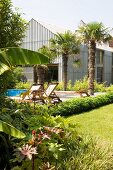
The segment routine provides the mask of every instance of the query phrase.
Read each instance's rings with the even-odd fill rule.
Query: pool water
[[[15,97],[13,96],[18,96],[22,93],[28,91],[25,89],[8,89],[6,93],[6,96]]]

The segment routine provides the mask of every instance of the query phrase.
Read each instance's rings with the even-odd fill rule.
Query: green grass
[[[68,121],[74,124],[77,124],[77,129],[84,134],[90,134],[95,137],[98,137],[104,141],[109,142],[113,142],[113,104],[109,104],[111,105],[104,106],[97,109],[77,115],[74,115],[67,118],[65,118],[69,120]]]

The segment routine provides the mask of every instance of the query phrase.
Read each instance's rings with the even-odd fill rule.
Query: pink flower
[[[35,154],[37,154],[36,147],[32,147],[32,145],[29,146],[27,143],[25,146],[24,144],[22,148],[18,148],[18,150],[19,150],[22,157],[23,158],[27,157],[27,158],[31,160],[32,159],[32,155]]]
[[[47,133],[43,133],[43,134],[42,138],[45,139],[50,139],[50,137]]]
[[[43,140],[46,139],[50,139],[50,136],[48,134],[41,131],[41,133],[40,133]]]

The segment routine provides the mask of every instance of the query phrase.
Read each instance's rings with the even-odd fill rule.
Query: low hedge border
[[[99,107],[102,106],[112,103],[113,103],[113,92],[109,92],[109,93],[99,95],[95,97],[92,97],[78,98],[71,99],[67,101],[65,101],[56,106],[49,109],[49,113],[50,113],[54,116],[58,115],[65,116],[69,116],[75,114],[77,114],[91,110]]]

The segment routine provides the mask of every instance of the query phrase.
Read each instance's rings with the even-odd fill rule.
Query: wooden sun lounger
[[[82,89],[80,90],[75,92],[75,94],[78,94],[82,97],[84,97],[83,93],[84,94],[87,96],[91,96],[88,94],[88,91],[84,89]]]

